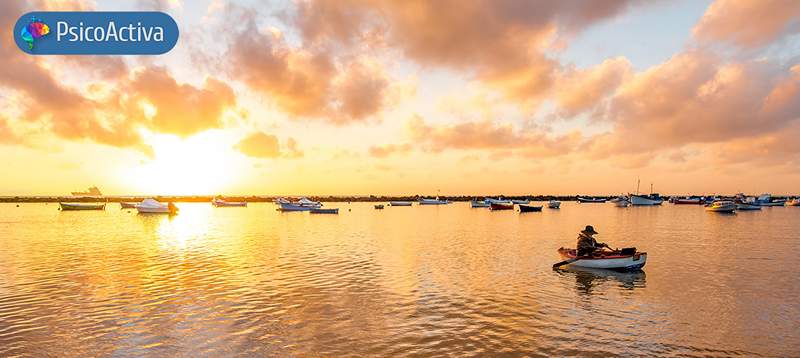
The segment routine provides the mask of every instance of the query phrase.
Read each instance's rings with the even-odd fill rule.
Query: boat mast
[[[636,195],[639,195],[640,181],[640,180],[637,176],[637,184]]]

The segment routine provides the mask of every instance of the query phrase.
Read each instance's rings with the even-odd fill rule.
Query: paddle
[[[556,269],[560,267],[571,263],[579,260],[579,258],[571,258],[573,259],[568,259],[557,263],[553,265],[553,269]]]

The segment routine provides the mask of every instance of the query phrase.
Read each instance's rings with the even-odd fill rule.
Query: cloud
[[[379,32],[387,45],[401,50],[406,57],[420,64],[447,67],[472,73],[477,79],[502,91],[511,99],[535,106],[547,95],[559,66],[558,62],[545,56],[544,52],[557,36],[569,36],[592,24],[614,16],[625,10],[632,1],[605,1],[588,4],[582,1],[447,0],[439,1],[381,1],[359,0],[325,1],[300,1],[296,24],[307,43],[336,43],[346,45]]]
[[[262,132],[255,132],[242,139],[240,142],[235,145],[235,149],[246,155],[256,158],[276,159],[277,158],[295,158],[300,157],[304,154],[298,149],[296,141],[292,138],[288,138],[285,148],[281,149],[279,141],[276,136]]]
[[[412,149],[412,145],[409,143],[404,144],[389,144],[377,146],[371,146],[369,149],[369,154],[374,157],[379,158],[385,158],[394,154],[404,154],[408,152]]]
[[[800,2],[791,0],[715,0],[709,7],[703,16],[693,29],[693,33],[698,39],[706,41],[720,41],[729,42],[741,47],[747,47],[752,48],[764,46],[786,35],[800,31]]]
[[[615,57],[604,61],[597,65],[588,69],[569,69],[560,75],[556,88],[555,101],[563,117],[571,117],[593,108],[615,92],[616,88],[632,75],[632,67],[629,61],[623,57]]]
[[[220,127],[222,115],[226,109],[235,106],[236,100],[233,90],[226,83],[211,77],[205,79],[203,87],[196,87],[189,84],[178,83],[164,67],[148,67],[134,73],[133,78],[125,85],[128,90],[130,106],[132,116],[148,117],[147,124],[158,132],[187,136],[207,129]],[[136,104],[141,101],[145,101],[154,107],[155,114],[150,116]]]
[[[17,143],[20,139],[9,126],[7,120],[1,117],[0,118],[0,144],[12,144]]]
[[[549,136],[545,132],[532,129],[525,131],[517,131],[509,124],[499,123],[495,121],[470,121],[453,124],[429,125],[420,116],[415,116],[408,121],[407,126],[411,139],[425,149],[438,152],[450,149],[463,150],[483,150],[500,151],[515,150],[518,154],[530,157],[543,157],[563,155],[570,153],[581,145],[583,138],[579,133],[575,132],[553,138]]]
[[[689,51],[677,55],[665,62],[635,75],[628,81],[621,85],[617,93],[610,101],[607,117],[614,125],[613,132],[600,135],[593,139],[592,147],[596,155],[602,156],[611,153],[651,151],[678,147],[692,143],[711,143],[756,136],[779,130],[800,117],[800,68],[796,67],[789,71],[771,62],[759,61],[725,62],[714,56],[700,51]]]
[[[361,58],[348,58],[342,59],[343,64],[327,50],[316,48],[290,47],[279,33],[266,34],[257,30],[252,20],[244,20],[248,23],[240,35],[235,37],[228,52],[232,63],[232,76],[267,96],[280,110],[297,118],[317,118],[340,124],[364,120],[377,114],[382,110],[389,85],[389,80],[377,63]]]

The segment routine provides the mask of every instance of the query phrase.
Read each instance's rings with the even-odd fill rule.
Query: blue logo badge
[[[162,12],[31,12],[19,18],[14,28],[15,42],[22,51],[35,55],[155,55],[167,53],[175,46],[179,37],[178,25],[171,16]]]

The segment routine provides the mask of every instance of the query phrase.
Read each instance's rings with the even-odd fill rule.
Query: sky
[[[336,0],[266,1],[40,1],[1,1],[0,6],[0,155],[4,167],[0,176],[0,195],[63,195],[95,185],[108,195],[489,195],[558,194],[611,195],[653,188],[662,194],[800,193],[800,2],[791,0],[638,1],[460,0],[420,1]],[[12,27],[20,15],[33,10],[162,10],[175,18],[182,33],[174,50],[159,56],[29,56],[14,46]]]

